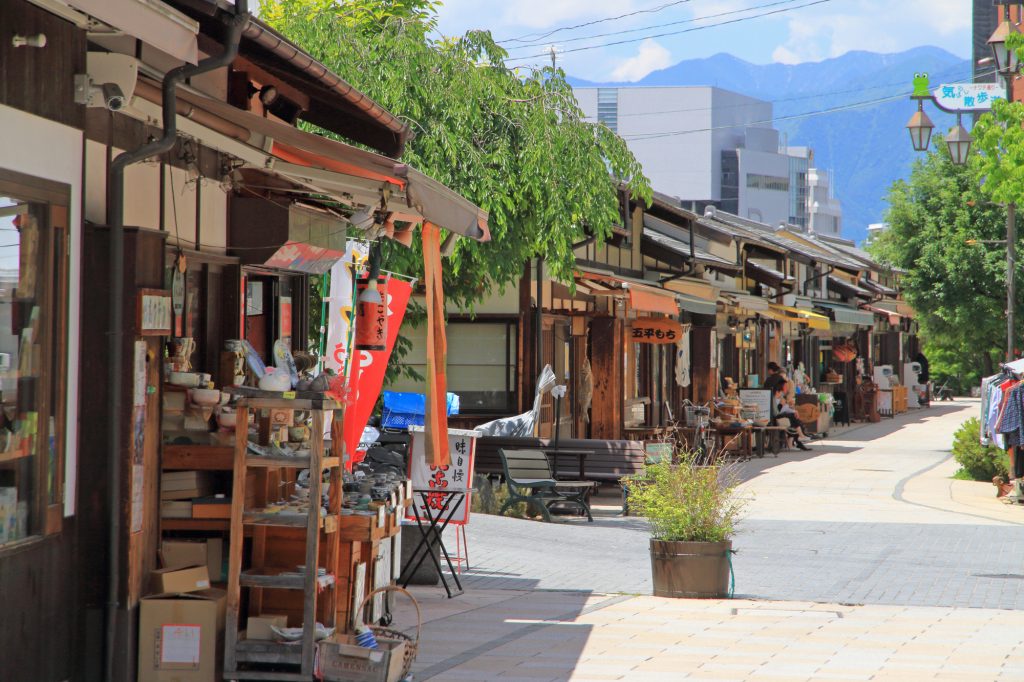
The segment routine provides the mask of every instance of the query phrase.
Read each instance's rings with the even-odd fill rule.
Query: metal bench
[[[517,502],[536,503],[545,521],[551,522],[549,506],[559,503],[567,503],[578,507],[585,512],[589,522],[594,521],[586,497],[587,491],[599,484],[589,481],[560,481],[555,479],[547,456],[539,450],[502,449],[498,451],[509,495],[509,499],[498,512],[499,516]]]

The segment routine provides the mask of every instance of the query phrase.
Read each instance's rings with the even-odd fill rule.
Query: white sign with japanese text
[[[991,109],[993,101],[1006,98],[1005,89],[1001,84],[993,83],[966,83],[964,84],[942,84],[932,93],[936,103],[940,108],[949,111],[987,111]]]
[[[473,469],[477,431],[448,429],[450,460],[449,466],[431,466],[426,462],[424,427],[412,426],[408,429],[412,437],[409,474],[414,489],[413,502],[415,510],[410,506],[405,518],[415,519],[417,510],[421,519],[436,517],[444,506],[446,498],[445,492],[456,491],[466,493],[451,500],[450,507],[463,498],[450,523],[456,525],[469,523]],[[421,490],[429,490],[424,501]]]

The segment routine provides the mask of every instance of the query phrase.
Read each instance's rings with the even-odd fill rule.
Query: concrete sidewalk
[[[454,680],[640,680],[901,680],[954,680],[962,682],[1024,679],[1024,633],[1019,612],[986,609],[832,605],[816,603],[735,600],[682,600],[576,592],[474,590],[455,600],[448,600],[438,588],[419,588],[414,591],[426,614],[420,651],[414,670],[417,682]],[[397,623],[409,625],[408,610],[398,603]]]

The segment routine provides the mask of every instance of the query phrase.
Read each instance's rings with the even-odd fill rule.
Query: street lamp
[[[928,151],[930,140],[934,125],[923,109],[923,100],[918,100],[918,111],[913,114],[906,127],[909,131],[913,148],[917,152]]]
[[[953,163],[956,165],[965,165],[967,161],[970,150],[973,140],[970,134],[962,125],[959,113],[956,126],[950,130],[945,140]]]
[[[1015,73],[1019,65],[1019,59],[1015,50],[1008,50],[1006,44],[1007,39],[1010,34],[1017,32],[1016,28],[1007,18],[998,26],[987,42],[992,51],[996,66],[996,70],[1005,76],[1005,72]]]

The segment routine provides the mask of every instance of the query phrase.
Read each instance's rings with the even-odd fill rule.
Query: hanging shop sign
[[[347,245],[345,256],[333,266],[331,271],[327,331],[326,356],[325,365],[334,370],[336,374],[343,377],[347,375],[349,363],[350,339],[353,305],[353,274],[362,270],[368,258],[369,244],[350,240]]]
[[[993,83],[965,83],[963,84],[943,84],[933,91],[932,95],[937,106],[942,109],[953,112],[960,111],[990,111],[993,101],[1005,99],[1006,95],[1005,89],[1001,84]]]
[[[138,295],[138,318],[139,336],[171,336],[173,321],[172,310],[172,300],[170,291],[157,289],[140,289]]]
[[[347,453],[355,453],[364,429],[375,406],[383,386],[384,378],[389,358],[397,338],[412,290],[412,283],[392,278],[386,290],[387,310],[387,330],[386,349],[381,351],[362,350],[354,353],[355,361],[352,366],[349,381],[350,387],[344,421],[344,439]]]
[[[682,325],[678,321],[666,318],[641,318],[631,321],[630,340],[635,343],[643,343],[662,344],[675,343],[681,339],[683,335]]]

